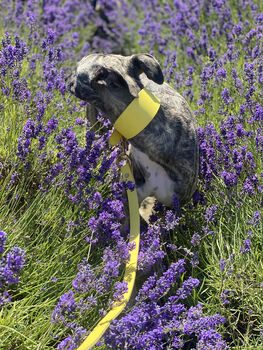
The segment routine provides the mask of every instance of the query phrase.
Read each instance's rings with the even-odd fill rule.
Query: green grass
[[[24,192],[24,203],[20,205],[6,205],[2,195],[0,205],[1,210],[0,221],[2,230],[8,233],[7,249],[15,245],[20,247],[26,251],[26,263],[17,292],[14,288],[12,295],[12,302],[8,308],[3,308],[1,312],[1,319],[0,332],[3,349],[44,349],[52,347],[55,343],[51,337],[51,332],[59,333],[59,327],[51,323],[51,315],[60,295],[65,293],[72,288],[72,282],[77,272],[77,266],[85,256],[96,262],[97,254],[90,257],[90,246],[86,243],[87,229],[80,230],[76,233],[66,227],[69,221],[79,219],[79,214],[69,202],[61,189],[51,188],[46,195],[37,190],[34,195],[27,192],[28,198]],[[20,183],[19,187],[22,193],[27,189],[28,183]],[[96,322],[96,315],[86,315],[91,321]],[[52,281],[52,277],[56,277],[56,281]],[[60,220],[63,216],[65,223]],[[21,338],[20,333],[24,335]]]

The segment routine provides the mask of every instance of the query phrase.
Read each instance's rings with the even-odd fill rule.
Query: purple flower
[[[224,271],[226,266],[227,266],[227,262],[225,262],[222,258],[219,263],[220,267],[220,270],[223,272]]]
[[[185,299],[189,296],[193,289],[197,287],[200,283],[200,281],[194,278],[191,277],[184,281],[182,287],[177,290],[176,296],[180,299]]]
[[[75,124],[78,125],[84,125],[85,123],[85,122],[82,118],[78,118],[75,120]]]
[[[65,349],[69,350],[73,350],[80,345],[84,339],[83,335],[87,333],[87,330],[80,326],[75,323],[73,323],[70,327],[74,332],[74,336],[69,336],[58,344],[57,349],[61,350],[65,350]]]
[[[254,214],[253,218],[246,223],[249,225],[258,226],[260,224],[261,220],[261,216],[259,212],[257,211],[255,211]]]
[[[214,205],[212,205],[206,209],[206,211],[204,215],[205,218],[207,222],[215,222],[215,214],[217,211],[218,206],[213,204]]]
[[[243,185],[243,191],[247,193],[252,196],[256,195],[255,194],[255,187],[251,179],[250,178],[246,178]]]
[[[149,226],[146,230],[141,231],[141,236],[140,249],[138,259],[138,270],[149,270],[154,264],[159,262],[163,259],[166,254],[161,248],[162,245],[161,236],[163,229],[158,225]]]
[[[76,277],[72,283],[72,285],[77,292],[82,293],[89,290],[96,289],[97,279],[96,281],[96,276],[90,265],[87,262],[85,258],[82,263],[83,264],[79,264],[78,268],[78,272]]]
[[[245,133],[243,127],[243,125],[241,124],[237,124],[236,127],[236,133],[238,137],[242,137]]]
[[[0,231],[0,253],[1,255],[4,251],[4,246],[7,239],[7,235],[4,231]]]
[[[197,246],[199,245],[201,240],[201,235],[200,237],[199,233],[195,232],[193,236],[192,235],[191,243],[193,246]]]
[[[240,249],[240,252],[244,253],[242,254],[247,254],[251,252],[251,247],[250,245],[251,243],[250,239],[247,239],[243,241],[243,244]]]
[[[141,289],[133,314],[128,311],[126,316],[117,320],[105,338],[108,348],[155,349],[193,347],[200,349],[222,349],[226,347],[216,328],[223,321],[218,314],[210,317],[203,315],[202,305],[189,307],[191,300],[184,301],[198,282],[189,276],[186,263],[174,260],[182,250],[188,254],[190,269],[198,264],[198,253],[180,248],[185,235],[192,236],[191,243],[196,247],[210,235],[216,236],[217,211],[225,211],[230,207],[242,205],[242,198],[247,197],[256,212],[249,222],[255,232],[261,219],[258,209],[252,203],[262,191],[262,179],[258,170],[258,161],[263,151],[262,108],[260,102],[263,78],[262,53],[262,15],[257,4],[250,1],[242,1],[236,13],[226,0],[200,1],[174,1],[166,2],[143,0],[137,3],[123,1],[63,1],[42,1],[40,9],[36,1],[16,1],[12,6],[5,0],[0,3],[0,17],[5,27],[20,30],[24,39],[6,32],[0,44],[0,81],[4,99],[0,108],[7,113],[9,103],[25,117],[23,130],[18,117],[17,130],[21,131],[17,141],[18,168],[9,173],[11,184],[24,176],[23,170],[41,163],[41,174],[37,177],[44,196],[54,187],[65,193],[64,200],[74,207],[74,219],[67,223],[59,222],[72,237],[84,231],[92,253],[99,258],[80,262],[71,290],[59,301],[61,314],[68,337],[59,344],[59,349],[77,347],[85,330],[71,320],[83,310],[95,306],[105,313],[104,305],[99,305],[103,293],[111,293],[132,248],[127,242],[127,232],[123,233],[121,227],[124,217],[122,191],[127,188],[134,189],[133,184],[119,182],[118,151],[108,152],[108,132],[97,134],[85,128],[90,126],[85,121],[83,108],[88,102],[77,102],[66,92],[65,77],[69,60],[77,61],[82,56],[92,52],[123,53],[137,37],[142,51],[163,57],[166,80],[179,89],[193,105],[197,101],[200,148],[200,173],[198,189],[193,197],[193,203],[183,208],[175,201],[171,210],[159,205],[146,228],[142,227],[138,269],[150,273],[155,263],[161,275],[167,262],[171,265],[160,278],[156,272]],[[22,250],[4,252],[6,235],[0,232],[0,254],[6,255],[1,261],[0,280],[4,289],[10,284],[17,282],[19,273],[24,266]],[[224,205],[217,208],[210,199],[224,195]],[[84,46],[80,28],[85,32],[87,28],[93,28]],[[6,158],[7,166],[0,176],[13,167],[14,160],[11,155]],[[7,198],[16,198],[15,186],[9,186]],[[245,240],[240,249],[242,253],[250,251],[250,243]],[[100,113],[98,120],[107,131],[109,126]],[[205,223],[198,224],[195,215],[204,214]],[[205,122],[211,116],[218,116],[216,124]],[[1,291],[1,300],[9,300],[9,293]],[[219,264],[222,271],[226,269],[227,263],[221,259]],[[119,297],[126,288],[119,281]],[[6,124],[9,138],[15,129]],[[203,237],[193,231],[204,231]],[[59,321],[59,306],[55,318]],[[217,103],[221,93],[221,103]]]
[[[221,335],[217,332],[215,330],[211,329],[212,330],[204,330],[200,335],[200,339],[198,342],[197,349],[213,349],[220,350],[227,349],[227,345],[225,341],[223,341]]]
[[[229,300],[227,299],[229,296],[229,290],[224,290],[223,294],[222,292],[220,296],[223,303],[223,305],[227,305],[229,304]]]
[[[0,306],[3,306],[8,303],[11,302],[11,298],[8,292],[9,291],[4,291],[2,294],[0,291]],[[1,283],[0,285],[1,287]]]
[[[197,251],[194,253],[192,253],[190,262],[193,268],[194,266],[194,268],[197,267],[199,264],[199,252]]]
[[[9,183],[12,184],[14,184],[17,178],[18,174],[18,172],[16,171],[14,171],[11,176]]]
[[[134,307],[130,312],[118,320],[113,321],[105,338],[105,344],[111,349],[128,347],[131,349],[137,349],[145,347],[156,349],[164,349],[169,343],[177,348],[181,347],[196,336],[198,344],[204,342],[211,347],[217,343],[222,345],[217,349],[224,349],[225,343],[215,329],[221,323],[225,320],[218,315],[210,316],[203,316],[201,303],[195,307],[191,307],[187,310],[186,306],[179,301],[191,293],[192,289],[198,284],[197,280],[191,278],[185,281],[177,296],[170,296],[164,300],[163,288],[159,293],[159,297],[156,299],[152,299],[151,292],[159,289],[168,278],[169,274],[167,274],[166,279],[160,278],[160,280],[156,280],[156,276],[152,276],[145,282],[141,291],[141,295],[139,299],[141,300],[139,305]],[[209,341],[207,338],[209,333],[213,335]],[[158,299],[162,298],[161,307],[158,303]]]
[[[54,310],[52,314],[52,322],[57,322],[61,321],[63,322],[67,322],[67,320],[71,320],[75,318],[76,317],[75,312],[78,306],[78,304],[75,300],[74,294],[72,290],[69,290],[69,292],[62,295],[59,299],[59,301]]]
[[[236,185],[238,180],[237,176],[234,172],[230,172],[225,171],[221,172],[221,174],[220,174],[223,179],[225,184],[228,187],[226,188],[230,188]]]
[[[13,247],[12,250],[7,253],[7,255],[0,260],[0,304],[1,306],[12,300],[7,290],[10,285],[19,284],[19,276],[21,271],[24,267],[25,257],[25,251],[18,247]],[[4,247],[7,237],[5,232],[0,231],[0,254],[4,253]]]
[[[242,23],[240,22],[238,23],[233,26],[232,33],[238,36],[240,36],[242,34],[243,28]]]
[[[148,297],[153,301],[158,300],[166,291],[170,289],[171,285],[175,283],[176,281],[185,270],[185,266],[184,268],[185,263],[183,259],[181,259],[176,263],[172,263],[168,270],[164,272],[163,276],[158,280],[157,280],[153,289],[149,289],[148,282],[148,280],[139,292],[137,297],[136,298],[137,302],[140,298],[144,299],[144,298]],[[154,280],[150,279],[150,283],[152,284]]]
[[[58,124],[58,119],[53,116],[53,118],[48,121],[45,128],[44,129],[45,133],[48,135],[49,135],[57,128]]]
[[[25,256],[25,251],[18,247],[13,247],[12,251],[10,251],[7,255],[6,259],[7,265],[10,270],[14,274],[19,274],[22,269],[24,268]]]
[[[164,225],[165,229],[169,230],[173,230],[175,227],[179,225],[179,221],[180,219],[173,211],[169,210],[166,213],[164,220]]]
[[[227,77],[227,73],[225,68],[224,67],[220,67],[217,71],[216,73],[217,77],[221,80],[225,79]]]
[[[116,301],[120,301],[125,297],[122,295],[128,292],[128,289],[127,282],[116,282],[114,286],[115,291],[113,295],[113,300]]]
[[[225,105],[228,105],[232,103],[233,101],[234,100],[230,97],[229,90],[228,88],[224,88],[223,92],[222,93],[222,98]]]

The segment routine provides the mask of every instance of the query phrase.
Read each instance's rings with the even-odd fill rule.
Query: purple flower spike
[[[1,255],[4,251],[4,246],[7,238],[7,234],[5,232],[1,231],[0,232],[0,253]]]
[[[7,290],[10,285],[18,284],[19,280],[19,276],[21,272],[24,267],[25,259],[25,251],[18,247],[13,247],[11,251],[8,252],[6,256],[0,259],[0,307],[7,303],[11,301],[11,298]],[[6,233],[0,230],[0,255],[5,251],[4,247],[7,237]]]
[[[241,252],[244,254],[249,254],[251,251],[251,243],[250,239],[247,239],[243,241],[243,245],[241,246],[240,251]]]

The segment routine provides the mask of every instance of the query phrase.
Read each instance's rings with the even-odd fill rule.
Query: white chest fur
[[[136,163],[144,170],[145,174],[145,183],[137,188],[137,192],[139,197],[140,202],[145,198],[149,196],[154,196],[158,200],[164,204],[169,206],[172,204],[174,192],[174,184],[163,167],[157,163],[151,160],[146,154],[142,152],[138,149],[133,146],[131,146],[130,150]]]

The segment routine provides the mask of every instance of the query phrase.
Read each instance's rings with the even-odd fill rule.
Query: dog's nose
[[[76,77],[71,76],[67,79],[66,80],[67,86],[67,90],[72,93],[75,94],[76,84]]]
[[[75,82],[76,81],[72,80],[67,83],[67,87],[70,92],[72,92],[72,88],[74,87],[75,83]]]
[[[76,84],[77,84],[76,79],[76,70],[74,70],[70,72],[69,73],[65,78],[65,79],[67,90],[68,91],[74,94],[75,94]]]

